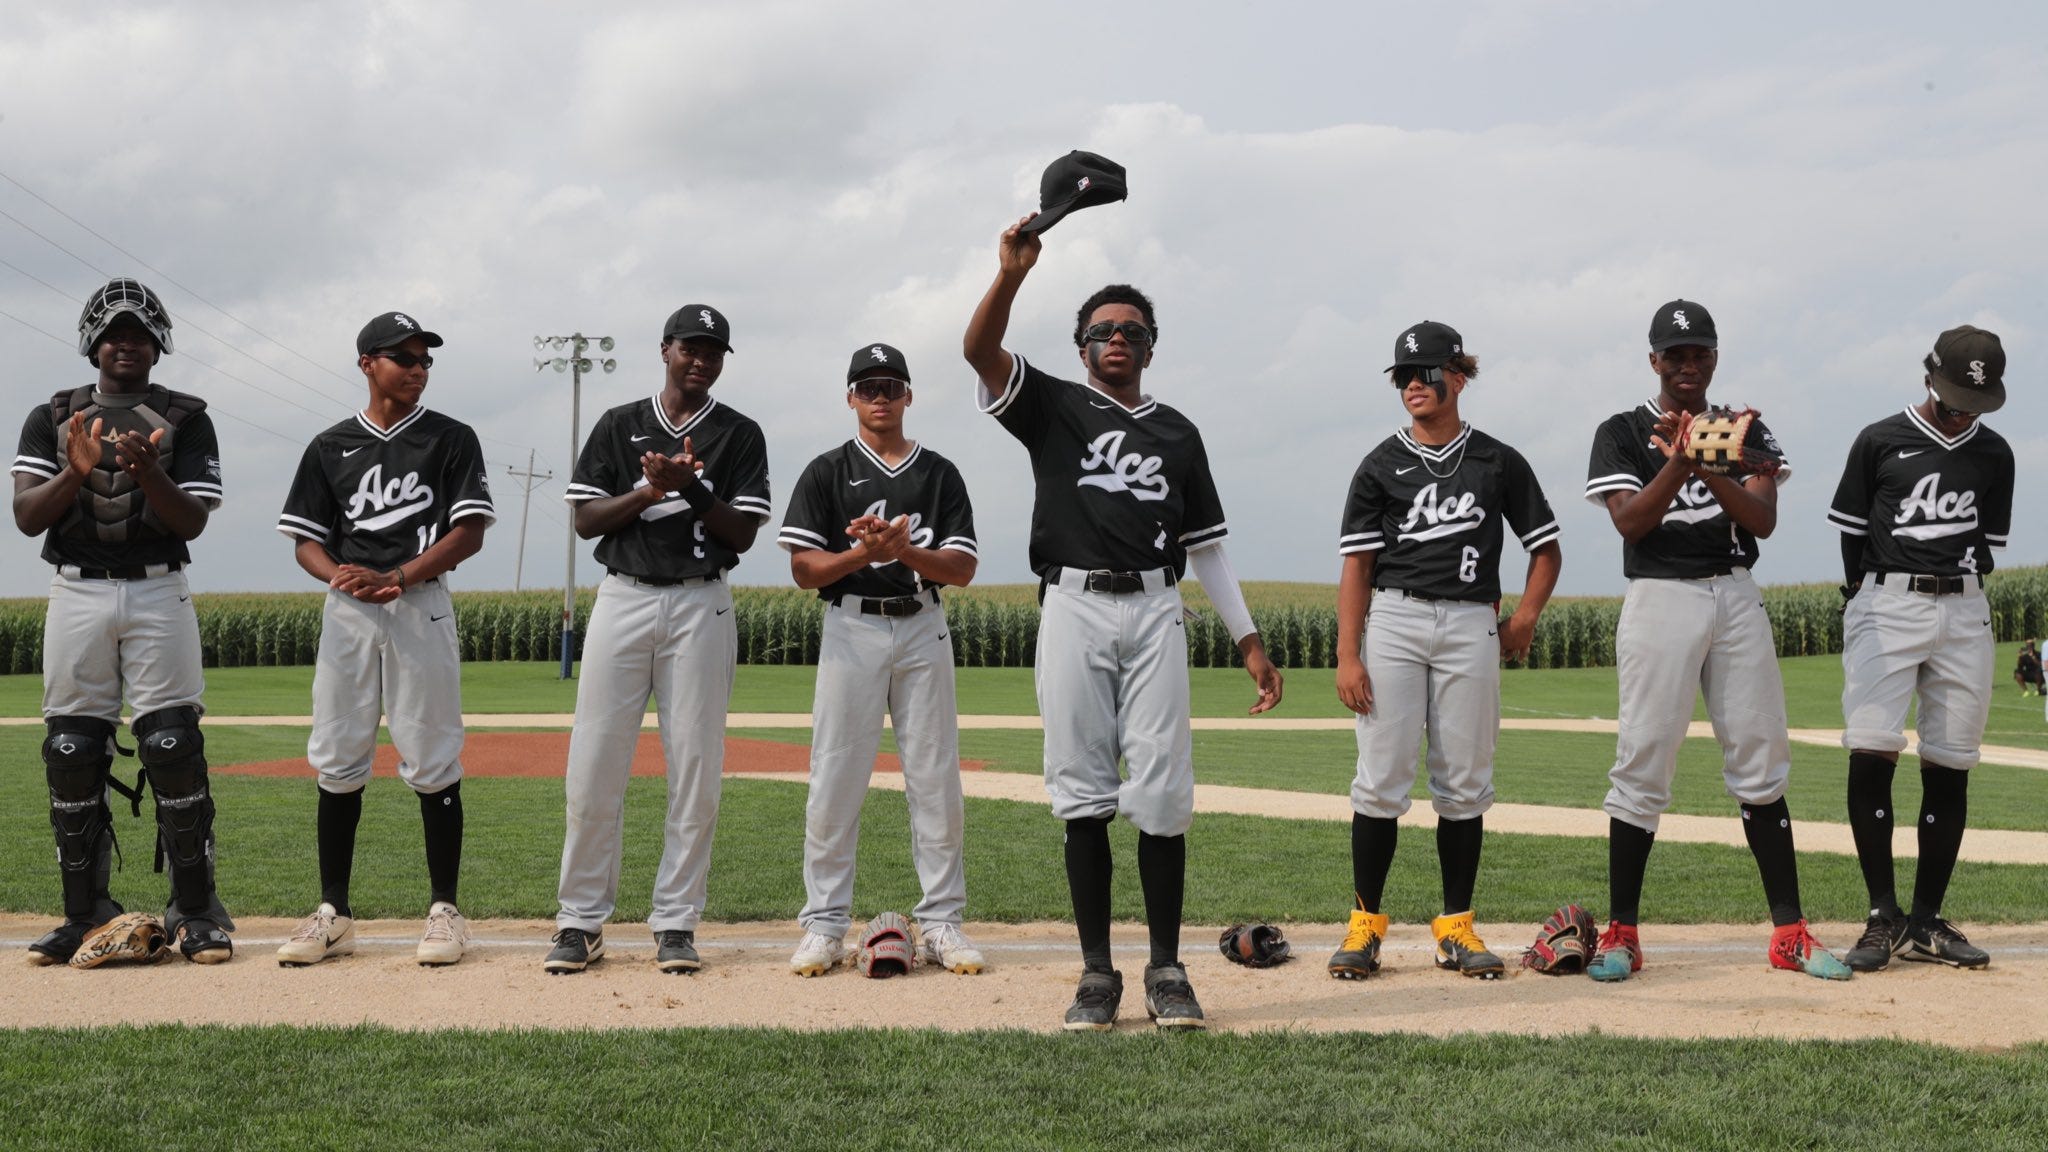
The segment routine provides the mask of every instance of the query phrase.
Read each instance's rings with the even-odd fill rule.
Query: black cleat
[[[604,944],[601,932],[594,933],[572,928],[562,928],[552,938],[554,946],[544,960],[544,970],[552,975],[581,972],[590,964],[602,958],[604,954]]]
[[[1065,1014],[1064,1027],[1066,1031],[1107,1031],[1113,1028],[1120,1003],[1123,986],[1120,971],[1101,972],[1089,970],[1083,972],[1074,1001]]]
[[[657,944],[657,967],[664,973],[674,975],[695,973],[701,967],[701,960],[694,946],[694,932],[687,930],[665,930],[654,933]]]
[[[1894,957],[1907,947],[1908,939],[1907,919],[1902,915],[1889,915],[1873,912],[1866,922],[1865,930],[1855,945],[1842,957],[1851,970],[1859,973],[1883,971]]]
[[[1986,968],[1991,960],[1988,953],[1972,944],[1949,922],[1938,917],[1925,922],[1910,922],[1907,931],[1907,946],[1902,957],[1911,961],[1940,963],[1961,968]]]

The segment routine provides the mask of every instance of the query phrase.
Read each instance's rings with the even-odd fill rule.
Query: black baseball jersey
[[[894,469],[857,437],[811,461],[792,493],[778,541],[790,553],[808,550],[844,552],[853,544],[843,530],[857,517],[870,514],[888,521],[907,514],[912,545],[933,550],[953,549],[978,556],[970,499],[957,469],[948,459],[917,444]],[[887,597],[910,595],[933,585],[898,561],[870,565],[820,590],[825,600],[844,595]]]
[[[1532,469],[1517,450],[1467,425],[1449,445],[1420,445],[1405,428],[1372,449],[1356,469],[1343,513],[1339,554],[1375,552],[1373,582],[1376,588],[1396,588],[1459,601],[1490,602],[1500,599],[1499,569],[1505,518],[1527,552],[1557,538],[1560,528]]]
[[[771,516],[769,472],[765,440],[757,423],[713,399],[679,426],[670,421],[658,395],[612,408],[599,417],[579,457],[564,498],[573,503],[619,495],[648,485],[640,460],[649,450],[672,456],[682,451],[686,436],[703,468],[700,479],[720,498],[737,511],[764,522]],[[739,561],[739,555],[715,539],[682,496],[671,492],[666,499],[643,510],[635,521],[603,537],[594,551],[597,561],[611,571],[648,579],[672,579],[704,576],[732,569]]]
[[[1028,449],[1036,481],[1028,560],[1041,577],[1054,567],[1138,571],[1167,567],[1184,576],[1187,550],[1225,538],[1227,527],[1199,431],[1181,413],[1147,398],[1138,408],[1128,409],[1092,387],[1050,376],[1029,366],[1023,356],[1011,354],[1012,368],[1001,395],[985,396],[983,407]]]
[[[1828,516],[1841,532],[1865,538],[1865,567],[1876,571],[1921,574],[1990,573],[1994,567],[1991,551],[2007,546],[2015,480],[2015,459],[2006,439],[1978,421],[1956,438],[1946,437],[1912,408],[1863,428],[1853,443]]]
[[[167,533],[146,533],[127,540],[101,541],[60,530],[62,521],[45,535],[41,558],[54,565],[74,565],[93,568],[113,568],[190,561],[187,542]],[[162,468],[179,487],[203,501],[210,510],[219,506],[224,495],[217,432],[208,414],[202,411],[184,418],[169,439],[171,451],[159,460]],[[32,476],[40,482],[57,477],[70,464],[57,446],[57,434],[49,402],[32,407],[24,424],[11,474]],[[90,495],[82,486],[78,499],[85,502]]]
[[[1623,545],[1624,574],[1629,578],[1697,579],[1726,573],[1735,567],[1752,568],[1760,555],[1756,538],[1729,518],[1703,479],[1693,478],[1682,484],[1659,525],[1637,542]],[[1665,456],[1649,441],[1663,412],[1655,400],[1608,418],[1595,433],[1585,494],[1588,501],[1604,510],[1609,493],[1642,490],[1666,464]],[[1751,423],[1744,447],[1777,457],[1782,463],[1775,478],[1780,485],[1790,479],[1792,470],[1776,440],[1759,417]]]
[[[318,542],[337,563],[356,564],[382,571],[392,569],[425,552],[458,520],[481,515],[487,526],[496,519],[480,445],[471,427],[437,412],[418,407],[386,431],[360,413],[321,432],[306,448],[276,526],[282,534]]]

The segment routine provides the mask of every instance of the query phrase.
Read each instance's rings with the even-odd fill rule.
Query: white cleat
[[[796,974],[806,977],[822,975],[838,965],[847,954],[842,937],[830,936],[815,932],[807,932],[791,959],[790,968]]]
[[[463,958],[469,938],[466,920],[453,904],[444,901],[435,903],[431,906],[424,933],[416,952],[416,961],[422,966],[441,966],[455,964]]]
[[[355,936],[352,917],[340,916],[331,904],[323,903],[300,924],[290,939],[278,949],[277,960],[280,966],[305,966],[318,963],[329,958],[352,953],[355,949]]]
[[[921,941],[918,955],[921,962],[944,968],[958,974],[978,974],[983,972],[987,965],[984,957],[958,925],[943,921],[920,926]]]

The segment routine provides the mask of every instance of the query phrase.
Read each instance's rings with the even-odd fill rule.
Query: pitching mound
[[[563,777],[565,770],[570,736],[569,732],[469,732],[461,755],[465,775],[472,777]],[[730,737],[725,741],[725,773],[808,773],[809,746]],[[303,758],[210,767],[212,773],[281,777],[302,777],[311,773]],[[634,776],[663,776],[667,773],[658,733],[643,733],[637,741],[631,772]],[[393,746],[382,743],[376,750],[372,775],[395,778],[400,755]],[[882,753],[876,758],[875,771],[900,774],[901,764],[896,754]],[[962,770],[982,770],[983,762],[962,760]]]

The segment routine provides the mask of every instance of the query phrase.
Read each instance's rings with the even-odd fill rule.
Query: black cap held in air
[[[1044,170],[1041,179],[1040,212],[1022,226],[1024,232],[1039,232],[1049,229],[1067,214],[1083,208],[1125,200],[1128,194],[1124,167],[1098,154],[1076,150],[1056,160]]]

